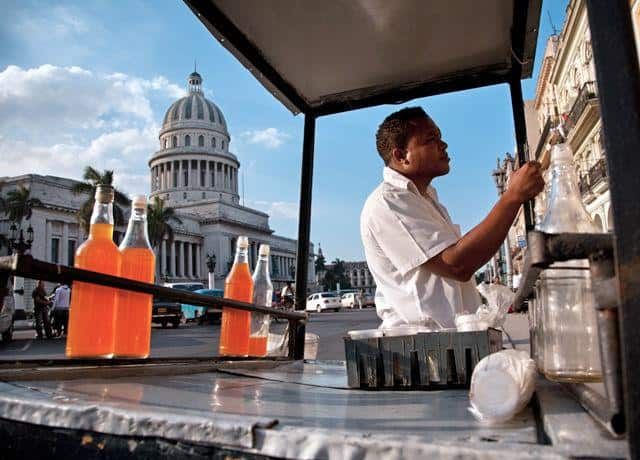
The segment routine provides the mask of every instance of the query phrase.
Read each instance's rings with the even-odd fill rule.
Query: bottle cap
[[[102,184],[96,185],[95,200],[99,203],[107,204],[114,202],[114,188],[110,185]]]
[[[249,245],[248,238],[247,236],[239,236],[237,242],[237,246],[244,249],[248,248]]]
[[[134,195],[132,199],[132,208],[141,209],[139,208],[146,209],[147,199],[145,195]]]
[[[270,252],[270,246],[266,244],[261,244],[259,248],[259,256],[269,256]]]
[[[568,144],[564,143],[553,145],[551,153],[551,162],[572,162],[573,156],[571,149]]]

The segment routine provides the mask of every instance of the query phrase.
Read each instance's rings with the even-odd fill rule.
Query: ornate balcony
[[[600,181],[606,180],[607,176],[606,163],[604,158],[600,158],[590,169],[588,174],[590,187],[597,185]]]
[[[566,134],[568,135],[569,131],[578,124],[578,122],[589,102],[597,99],[597,89],[594,81],[591,81],[584,84],[573,103],[572,107],[566,118],[565,125]]]
[[[589,175],[584,175],[586,176],[581,176],[579,179],[579,187],[581,195],[584,196],[591,192],[590,187],[588,176]]]

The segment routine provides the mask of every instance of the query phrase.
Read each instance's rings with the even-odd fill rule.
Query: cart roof
[[[265,87],[291,111],[322,115],[387,103],[400,102],[414,98],[506,82],[511,78],[529,77],[532,72],[542,0],[403,0],[399,1],[377,0],[270,1],[254,0],[184,0],[217,39],[248,68]]]

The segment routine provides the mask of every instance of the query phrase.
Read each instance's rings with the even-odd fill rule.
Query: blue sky
[[[292,117],[226,50],[222,48],[182,2],[173,0],[62,2],[4,0],[0,28],[0,175],[15,175],[33,172],[79,178],[84,165],[115,169],[118,187],[129,193],[149,193],[147,160],[158,147],[157,134],[166,108],[184,91],[186,76],[192,71],[195,58],[204,80],[205,94],[223,109],[233,139],[229,149],[239,157],[246,205],[271,213],[271,226],[277,234],[296,238],[303,116]],[[327,259],[364,260],[358,224],[362,203],[381,180],[382,163],[375,150],[374,132],[384,117],[399,107],[383,106],[318,119],[317,129],[311,239],[316,245],[320,242]],[[491,173],[497,157],[512,151],[515,144],[508,87],[498,86],[416,100],[404,105],[422,105],[440,126],[449,147],[452,173],[433,182],[454,221],[468,231],[488,213],[497,196]],[[551,28],[547,10],[558,28],[562,27],[567,0],[545,0],[543,7],[534,77],[523,82],[525,98],[532,98],[541,56]]]

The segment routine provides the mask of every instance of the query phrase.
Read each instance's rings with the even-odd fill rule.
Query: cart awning
[[[513,78],[528,78],[532,73],[539,23],[541,0],[449,0],[435,1],[413,0],[390,1],[384,0],[265,1],[259,0],[184,0],[219,42],[250,70],[263,85],[293,113],[301,112],[322,115],[387,103],[400,102],[414,98],[506,82]]]

